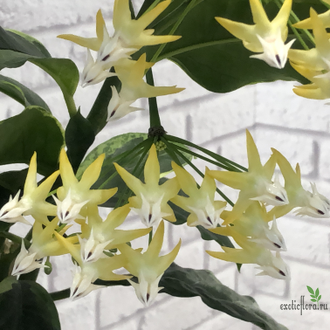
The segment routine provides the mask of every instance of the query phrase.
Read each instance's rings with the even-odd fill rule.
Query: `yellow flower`
[[[293,25],[295,28],[304,29],[312,29],[314,24],[310,14],[310,17],[306,19],[296,23]],[[317,15],[320,21],[321,21],[325,28],[326,28],[330,27],[330,10],[327,11],[321,14]],[[326,2],[330,4],[330,1],[328,0],[328,2],[324,0],[321,1]],[[313,8],[310,8],[311,11],[314,11]]]
[[[268,218],[272,219],[274,215],[277,218],[286,214],[294,208],[299,207],[296,212],[296,214],[320,218],[325,218],[330,217],[329,206],[329,201],[322,195],[318,193],[316,186],[312,184],[312,193],[306,190],[302,187],[299,163],[296,167],[296,171],[295,172],[288,161],[281,153],[274,149],[272,149],[285,181],[285,189],[287,192],[289,202],[287,205],[279,206],[275,206],[268,214]]]
[[[217,234],[228,236],[232,236],[237,233],[248,238],[247,240],[258,244],[269,250],[280,251],[286,251],[286,247],[283,236],[281,234],[278,229],[275,216],[273,219],[271,227],[269,228],[267,220],[268,218],[266,208],[255,200],[248,208],[243,215],[234,221],[230,225],[223,227],[211,228],[209,230]],[[230,212],[224,211],[221,216],[225,219],[230,215]]]
[[[235,233],[233,237],[235,241],[242,249],[231,248],[222,246],[222,249],[226,252],[222,252],[206,251],[206,252],[213,257],[226,261],[243,264],[244,263],[250,263],[259,265],[262,272],[256,275],[268,275],[280,279],[290,279],[290,274],[289,269],[282,259],[279,252],[276,252],[276,257],[267,249],[255,243],[250,241],[242,235]]]
[[[35,221],[33,226],[32,237],[32,243],[28,250],[26,248],[23,239],[20,252],[16,258],[12,272],[12,275],[15,276],[26,273],[28,273],[38,268],[47,267],[42,263],[42,259],[48,256],[53,256],[62,255],[67,253],[67,251],[58,240],[54,237],[54,232],[58,227],[58,218],[56,217],[45,226],[39,221]],[[76,236],[65,238],[72,243],[76,243],[78,240]],[[65,226],[60,232],[63,234],[70,226]]]
[[[103,255],[103,251],[112,249],[117,247],[117,245],[129,242],[150,232],[151,228],[141,229],[127,230],[115,229],[123,223],[130,211],[130,206],[128,204],[115,209],[110,212],[105,221],[104,222],[98,213],[98,209],[97,205],[89,207],[87,214],[88,224],[80,221],[82,234],[78,236],[81,247],[81,259],[85,262],[92,262],[97,260]]]
[[[13,223],[18,221],[30,224],[29,222],[25,220],[23,216],[27,215],[31,215],[47,226],[48,222],[47,216],[52,216],[56,215],[56,207],[45,200],[59,173],[57,170],[38,186],[37,183],[37,156],[35,151],[30,161],[29,168],[25,182],[23,195],[19,200],[20,191],[18,191],[15,197],[10,196],[9,201],[0,209],[0,220],[6,222]]]
[[[223,221],[220,217],[220,215],[226,206],[226,202],[222,201],[215,201],[214,197],[216,189],[216,185],[213,178],[208,175],[208,168],[206,168],[206,173],[200,188],[198,188],[194,178],[184,169],[172,161],[172,167],[175,173],[181,188],[189,197],[185,197],[177,195],[170,201],[172,202],[180,207],[190,213],[187,219],[188,226],[194,226],[201,225],[207,228],[215,228],[218,224],[221,225]]]
[[[275,181],[271,181],[276,163],[276,158],[272,155],[264,166],[261,163],[259,153],[252,137],[248,130],[246,130],[248,165],[248,172],[237,172],[210,170],[208,173],[217,180],[235,189],[239,189],[240,191],[238,199],[234,206],[232,211],[229,216],[225,219],[224,223],[225,225],[230,223],[241,216],[246,209],[256,200],[267,205],[284,205],[288,203],[288,200],[286,192],[280,183],[277,177],[275,177]]]
[[[288,32],[287,23],[290,13],[292,2],[292,0],[285,0],[282,7],[276,17],[270,22],[260,0],[250,0],[250,5],[253,17],[254,25],[250,25],[233,21],[220,17],[216,17],[216,20],[226,29],[237,38],[242,40],[244,47],[253,52],[263,53],[261,54],[249,56],[265,61],[270,66],[281,69],[285,66],[287,59],[287,54],[289,49],[295,40],[292,40],[285,45],[284,43],[287,38]]]
[[[112,271],[124,266],[126,262],[126,258],[122,255],[117,255],[110,257],[105,256],[94,262],[84,262],[81,257],[80,244],[73,244],[59,234],[55,232],[55,235],[58,240],[67,250],[78,264],[75,268],[72,285],[70,291],[70,297],[74,299],[83,297],[92,291],[103,286],[93,284],[98,278],[107,281],[112,281],[128,279],[130,276],[116,274]]]
[[[330,98],[330,45],[328,35],[322,20],[312,8],[310,10],[310,22],[314,35],[316,48],[308,50],[290,50],[289,55],[290,63],[295,70],[312,82],[313,83],[301,86],[296,86],[293,90],[297,95],[308,98],[315,99],[323,99]],[[302,25],[297,24],[297,28]]]
[[[135,194],[137,196],[129,197],[129,204],[132,210],[136,212],[140,217],[143,223],[148,227],[157,226],[162,219],[163,218],[174,223],[176,220],[174,213],[170,206],[168,205],[168,201],[174,197],[179,192],[179,184],[175,178],[167,180],[166,182],[159,186],[160,172],[160,168],[155,145],[152,145],[144,169],[144,175],[145,183],[142,182],[116,163],[114,163],[117,171],[126,184]]]
[[[71,41],[89,49],[97,51],[97,55],[96,62],[88,53],[88,61],[83,74],[83,85],[94,84],[114,74],[102,73],[102,69],[107,71],[112,67],[119,63],[124,59],[129,59],[131,54],[137,51],[144,46],[171,42],[180,38],[180,36],[153,36],[154,29],[146,29],[168,6],[172,0],[163,1],[154,8],[144,14],[137,20],[131,18],[131,12],[129,8],[129,0],[115,0],[113,16],[113,23],[115,31],[111,38],[109,35],[100,9],[96,16],[96,38],[84,38],[69,34],[58,35],[58,37]]]
[[[57,188],[57,198],[53,196],[57,206],[57,215],[61,222],[67,223],[81,217],[80,212],[82,208],[88,205],[99,205],[104,203],[116,193],[117,188],[109,189],[90,189],[92,185],[96,182],[100,174],[104,158],[104,154],[100,155],[84,172],[80,181],[76,178],[71,165],[64,149],[62,149],[60,155],[60,173],[62,180],[64,186]]]
[[[144,52],[137,61],[132,61],[128,60],[123,62],[123,65],[119,65],[115,67],[116,73],[122,84],[120,92],[118,93],[115,87],[112,87],[112,98],[109,103],[108,108],[108,121],[118,119],[133,111],[142,110],[141,108],[131,107],[131,104],[140,98],[147,98],[177,93],[183,90],[185,88],[178,88],[175,86],[170,86],[160,87],[152,86],[146,83],[143,78],[145,74],[146,69],[150,68],[150,63],[146,62],[146,55]]]
[[[125,244],[118,246],[118,248],[123,255],[127,258],[127,264],[124,266],[130,273],[138,278],[138,283],[128,280],[134,288],[138,299],[146,306],[150,305],[153,301],[161,288],[158,285],[161,278],[166,269],[169,267],[176,257],[180,248],[181,240],[171,252],[163,256],[159,256],[160,251],[163,243],[164,229],[164,224],[162,220],[146,252],[142,254],[140,249],[135,250]]]

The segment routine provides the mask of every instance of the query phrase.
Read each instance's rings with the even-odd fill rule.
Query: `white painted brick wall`
[[[155,79],[158,84],[185,86],[185,91],[180,94],[159,98],[160,112],[165,129],[170,133],[191,140],[238,162],[246,166],[245,128],[249,128],[254,136],[264,162],[269,156],[271,147],[278,148],[293,164],[300,162],[304,182],[316,181],[320,191],[330,197],[330,156],[330,107],[322,101],[306,100],[293,94],[291,90],[294,82],[279,82],[249,86],[225,95],[216,95],[205,90],[192,81],[171,62],[161,62],[154,67]],[[287,216],[279,221],[279,226],[286,239],[288,250],[284,257],[291,267],[292,281],[287,283],[266,277],[255,277],[254,267],[245,265],[239,275],[235,266],[209,257],[204,253],[204,249],[217,248],[215,244],[201,241],[196,230],[182,226],[169,228],[169,245],[174,245],[181,236],[184,243],[176,261],[183,266],[197,268],[208,267],[225,284],[241,293],[254,296],[261,308],[291,329],[309,330],[314,329],[327,329],[330,321],[330,312],[308,311],[301,315],[296,311],[280,311],[280,304],[300,299],[303,294],[308,302],[309,296],[305,286],[319,287],[324,301],[330,304],[330,289],[329,274],[330,220],[319,220]],[[66,300],[57,303],[63,329],[98,330],[154,330],[232,329],[249,330],[257,328],[206,307],[199,298],[187,299],[173,298],[160,294],[155,304],[144,309],[137,299],[131,287],[113,287],[92,292],[88,297],[73,302]],[[95,30],[95,15],[98,9],[102,8],[106,21],[112,17],[112,0],[91,1],[67,0],[50,1],[42,0],[0,0],[0,23],[3,27],[15,29],[31,34],[45,44],[53,56],[72,58],[81,70],[85,59],[85,50],[64,40],[56,39],[56,35],[63,33],[94,36]],[[44,98],[64,126],[68,121],[68,115],[59,89],[49,77],[39,69],[28,64],[22,68],[2,72],[33,88]],[[132,114],[108,126],[97,138],[96,144],[118,134],[133,131],[146,132],[148,128],[147,111]],[[42,276],[39,281],[50,291],[67,288],[71,280],[69,257],[64,256],[59,259],[51,276]],[[96,86],[87,89],[78,88],[75,98],[78,105],[82,105],[82,112],[86,115],[100,87]],[[0,120],[22,111],[22,107],[4,95],[0,95]],[[143,1],[135,1],[137,6]]]

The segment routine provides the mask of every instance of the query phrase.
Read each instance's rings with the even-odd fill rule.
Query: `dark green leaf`
[[[31,105],[35,105],[40,106],[46,110],[50,112],[50,110],[48,106],[41,97],[28,88],[21,84],[17,81],[11,78],[0,75],[0,91],[14,99],[25,107],[27,107]]]
[[[307,286],[308,291],[312,294],[314,294],[314,290],[309,286]]]
[[[17,171],[12,171],[4,172],[0,174],[0,186],[6,189],[12,194],[16,194],[16,193],[19,189],[23,190],[24,185],[27,173],[27,169],[23,169],[25,170]]]
[[[51,57],[51,56],[44,46],[40,42],[34,38],[21,32],[16,31],[12,30],[6,30],[0,27],[0,49],[7,50],[11,50],[22,53],[34,56],[41,57]]]
[[[58,168],[58,156],[64,142],[62,130],[61,126],[57,120],[45,110],[40,107],[34,106],[30,106],[20,114],[0,122],[0,165],[15,163],[24,163],[28,164],[35,150],[37,152],[38,170],[39,174],[48,175]]]
[[[60,324],[56,308],[50,296],[44,288],[38,284],[32,281],[18,281],[12,277],[8,277],[0,283],[0,328],[8,330],[60,330]]]
[[[176,218],[176,222],[172,223],[175,225],[179,225],[183,224],[187,222],[187,217],[188,217],[190,213],[184,210],[178,206],[171,202],[168,203],[174,212]]]
[[[72,103],[72,97],[75,92],[77,86],[79,81],[79,73],[77,68],[73,61],[68,59],[50,58],[45,58],[33,56],[15,51],[9,50],[0,50],[0,70],[6,67],[9,68],[15,68],[23,65],[27,61],[28,61],[38,66],[50,75],[54,79],[61,89],[65,99],[66,103]]]
[[[71,117],[65,131],[65,139],[68,150],[67,149],[67,154],[70,162],[73,168],[74,172],[76,172],[89,147],[91,146],[94,141],[95,137],[92,127],[89,121],[81,115],[79,110],[75,115]]]
[[[187,268],[183,268],[173,263],[165,272],[160,282],[160,286],[165,288],[161,291],[177,297],[192,297],[199,296],[205,304],[212,308],[226,313],[234,317],[254,324],[265,330],[285,330],[287,328],[277,322],[270,316],[261,310],[254,299],[248,296],[242,296],[222,284],[210,271],[204,270],[196,270]]]
[[[197,226],[197,228],[199,231],[201,235],[202,239],[207,240],[213,240],[217,242],[218,244],[222,246],[234,248],[234,246],[228,237],[214,233],[211,232],[202,226]]]
[[[106,79],[88,115],[87,118],[90,122],[93,128],[95,135],[96,135],[103,129],[107,122],[106,120],[108,115],[108,111],[107,108],[111,98],[112,94],[111,86],[115,86],[119,91],[121,87],[121,83],[118,77],[114,76]]]

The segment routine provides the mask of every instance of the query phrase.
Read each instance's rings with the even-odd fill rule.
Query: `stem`
[[[131,174],[138,178],[141,174],[143,169],[142,168],[137,172],[138,167],[141,165],[142,161],[146,155],[149,150],[151,146],[152,142],[151,140],[145,140],[149,142],[149,144],[141,153],[141,155],[139,159],[137,160],[136,165],[133,170]],[[117,207],[119,206],[123,199],[131,193],[126,185],[126,189],[125,190],[118,199],[116,206]],[[135,175],[136,174],[138,175]]]
[[[148,98],[149,108],[150,127],[157,127],[161,126],[161,123],[158,109],[156,97],[151,97],[153,98]],[[146,80],[149,85],[154,86],[154,81],[151,67],[147,72],[146,75]]]
[[[224,169],[228,171],[231,171],[232,169],[232,167],[230,167],[224,164],[213,160],[203,156],[199,154],[194,152],[189,149],[184,148],[179,145],[176,145],[176,148],[180,150],[180,151],[184,153],[185,152],[190,154],[193,156],[198,158],[215,165]]]
[[[184,18],[193,7],[194,7],[196,0],[192,0],[186,8],[179,19],[177,21],[172,28],[169,33],[169,35],[173,35],[174,34],[176,30],[182,22]],[[167,43],[164,43],[159,47],[152,58],[150,62],[156,62],[160,54],[164,49],[166,47]]]
[[[171,146],[171,143],[167,143],[167,146],[171,148],[175,152],[173,153],[177,153],[179,157],[180,157],[197,173],[198,173],[203,179],[205,175],[181,152]],[[234,206],[234,204],[220,189],[216,188],[217,193],[226,201],[232,206]],[[177,147],[174,145],[173,145],[173,146]]]
[[[149,246],[151,242],[152,241],[153,231],[152,229],[149,233],[148,244]]]
[[[3,237],[8,239],[12,241],[13,242],[20,244],[22,243],[22,238],[24,241],[25,246],[30,246],[30,241],[23,239],[23,238],[9,232],[7,232],[3,231],[5,232],[0,232],[0,237]]]
[[[67,107],[70,117],[70,118],[74,116],[77,112],[77,110],[73,97],[70,95],[64,95],[63,93],[64,97]]]
[[[70,289],[68,288],[63,290],[50,293],[50,295],[53,301],[61,300],[62,299],[69,298],[70,296]]]
[[[146,139],[133,148],[113,158],[112,162],[117,162],[120,160],[122,160],[129,156],[129,158],[128,162],[121,162],[121,165],[128,163],[134,159],[137,156],[133,154],[137,151],[139,154],[141,150],[137,150],[143,148],[148,147],[149,143],[151,143]],[[99,187],[99,189],[106,187],[106,184],[112,180],[116,175],[118,175],[117,171],[116,171],[110,175],[109,176]]]
[[[241,172],[243,171],[247,172],[247,168],[244,167],[228,159],[213,152],[209,150],[199,146],[191,142],[174,136],[168,135],[166,135],[166,139],[169,141],[173,142],[177,142],[187,146],[189,146],[201,151],[222,163],[233,167],[233,171]]]

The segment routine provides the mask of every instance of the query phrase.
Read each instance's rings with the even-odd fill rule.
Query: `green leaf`
[[[75,173],[76,172],[89,147],[91,146],[94,141],[95,137],[92,127],[89,121],[81,115],[79,110],[75,115],[71,117],[65,131],[65,139],[68,150],[67,149],[67,154],[70,162]]]
[[[38,40],[31,36],[24,33],[20,31],[9,29],[7,29],[7,33],[13,33],[23,38],[35,47],[46,57],[51,57],[50,53],[48,51],[42,43]]]
[[[205,270],[196,270],[187,268],[183,268],[173,263],[165,272],[160,282],[160,286],[165,288],[161,291],[177,297],[192,297],[199,296],[206,305],[216,310],[224,312],[234,317],[254,324],[265,330],[285,330],[287,328],[277,322],[270,316],[261,310],[256,302],[252,297],[240,295],[233,290],[224,285],[214,276],[212,272]]]
[[[38,66],[50,75],[54,79],[61,89],[68,108],[71,113],[75,112],[75,107],[73,99],[73,96],[76,90],[79,80],[79,72],[74,62],[69,59],[53,58],[44,58],[22,53],[16,51],[10,50],[4,49],[6,50],[0,50],[0,70],[4,68],[16,68],[23,65],[27,61],[28,61]]]
[[[308,291],[312,294],[314,294],[314,290],[309,286],[307,286]]]
[[[58,159],[60,150],[64,142],[62,128],[60,124],[54,117],[41,107],[34,106],[30,106],[20,114],[0,122],[0,165],[15,163],[24,163],[29,164],[30,160],[35,150],[37,152],[38,170],[39,173],[47,176],[58,168]]]
[[[100,144],[89,153],[79,168],[77,173],[77,177],[80,178],[89,165],[95,161],[101,154],[105,153],[105,157],[104,166],[108,159],[113,159],[116,155],[120,155],[123,152],[128,150],[132,147],[137,145],[144,140],[148,138],[146,133],[127,133],[120,135],[116,136]]]
[[[38,284],[32,281],[18,281],[12,277],[8,277],[0,283],[0,328],[8,330],[59,330],[61,329],[57,311],[55,305],[50,296],[44,288]]]
[[[320,300],[322,296],[321,294],[317,299],[317,301],[321,301]]]
[[[12,30],[6,30],[0,27],[0,49],[5,50],[10,50],[39,57],[51,57],[51,56],[44,46],[36,39],[32,37],[21,32],[16,31]]]
[[[50,112],[50,110],[48,106],[42,98],[31,90],[13,79],[2,75],[0,75],[0,91],[5,94],[9,96],[15,100],[20,103],[25,107],[27,107],[31,105],[35,105],[40,106],[46,110]]]
[[[317,302],[317,300],[315,299],[311,299],[312,302]]]
[[[211,232],[202,226],[198,225],[197,228],[199,231],[201,235],[202,239],[207,240],[213,240],[217,242],[218,244],[222,246],[234,248],[234,246],[228,237],[214,233]]]
[[[138,163],[140,153],[137,152],[134,158],[130,151],[147,139],[147,134],[143,133],[129,133],[114,137],[96,147],[95,149],[90,152],[79,168],[77,173],[77,177],[80,178],[82,174],[91,163],[100,155],[104,153],[105,157],[99,178],[93,186],[92,188],[96,189],[100,188],[105,189],[118,187],[118,193],[102,206],[115,207],[119,197],[123,193],[127,192],[127,187],[125,183],[118,174],[112,162],[116,162],[122,166],[131,173],[132,173],[135,168],[137,172],[141,173],[140,178],[143,176],[143,170],[146,157]],[[122,158],[123,153],[127,153],[127,157]],[[127,201],[127,195],[122,202]]]
[[[287,63],[286,67],[280,70],[269,66],[261,60],[248,58],[252,53],[243,46],[242,41],[233,36],[216,21],[214,17],[224,17],[236,21],[253,24],[251,11],[248,0],[205,0],[200,2],[190,10],[174,34],[183,36],[179,40],[167,44],[160,54],[157,60],[167,58],[179,65],[188,75],[200,85],[213,92],[228,92],[249,84],[260,82],[268,82],[278,80],[294,80],[304,83],[309,82],[298,73]],[[168,27],[161,18],[150,26],[155,29],[155,34],[168,34],[179,17],[175,16],[179,10],[180,3],[176,2],[177,10],[168,14],[167,20],[173,22]],[[295,12],[303,18],[307,17],[304,13],[311,3],[307,1],[296,1]],[[265,7],[269,17],[273,18],[279,9],[273,1]],[[142,51],[146,51],[149,61],[161,46],[144,47]],[[293,47],[300,47],[297,40]],[[292,39],[294,35],[290,34],[288,40]],[[315,9],[325,7],[320,5]],[[171,21],[172,15],[175,20]]]
[[[168,202],[168,203],[174,212],[175,216],[177,221],[172,224],[176,225],[180,225],[183,224],[187,222],[187,217],[188,217],[190,213],[184,210],[178,206],[171,202]]]
[[[319,290],[318,287],[315,291],[315,296],[316,298],[319,294]]]
[[[108,115],[108,111],[107,108],[111,98],[112,94],[111,86],[115,86],[119,91],[121,87],[121,83],[117,76],[107,78],[103,84],[101,89],[87,117],[91,124],[93,128],[95,135],[96,135],[103,129],[107,122],[106,120]]]
[[[0,186],[8,190],[12,194],[16,194],[19,189],[23,190],[24,185],[28,169],[23,169],[25,170],[17,171],[12,171],[4,172],[0,174]]]
[[[313,298],[316,298],[316,296],[314,295],[309,295]]]

